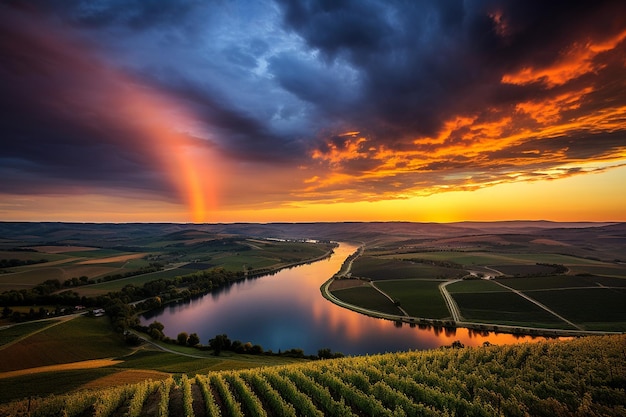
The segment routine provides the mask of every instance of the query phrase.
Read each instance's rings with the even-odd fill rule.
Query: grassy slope
[[[198,384],[206,385],[215,397],[210,402],[225,415],[229,415],[223,396],[228,394],[246,415],[259,415],[260,408],[270,415],[284,415],[288,409],[295,410],[297,415],[438,415],[524,416],[583,415],[623,416],[626,412],[626,363],[623,356],[626,345],[626,335],[583,338],[527,344],[410,352],[348,358],[236,372],[209,373],[190,383],[187,377],[169,381],[173,385],[157,383],[148,385],[155,395],[142,395],[142,385],[129,385],[124,390],[128,396],[126,401],[120,390],[103,389],[60,397],[33,401],[34,415],[45,415],[67,411],[74,405],[74,415],[78,415],[92,404],[96,405],[108,398],[119,398],[110,411],[116,415],[127,411],[133,397],[138,396],[142,413],[154,408],[166,390],[172,398],[182,395],[183,401],[170,401],[166,409],[170,416],[184,415],[184,386],[193,389]],[[0,406],[0,415],[25,415],[27,401]],[[206,404],[201,396],[189,400],[200,415],[206,411]],[[259,381],[266,387],[272,386],[279,399],[270,403],[268,389],[249,388]],[[225,391],[218,392],[215,383],[221,384]],[[257,401],[243,401],[244,396]]]
[[[147,378],[158,379],[166,378],[175,373],[193,374],[215,370],[242,369],[302,362],[301,359],[259,355],[240,355],[225,351],[220,357],[211,356],[210,352],[173,345],[163,345],[180,353],[176,354],[155,350],[147,345],[136,351],[126,346],[118,335],[112,332],[107,317],[97,318],[77,317],[67,321],[54,320],[23,324],[0,330],[0,358],[0,404],[9,401],[27,396],[57,394],[91,386],[107,386],[141,381]],[[105,358],[115,358],[117,363],[103,367],[73,370],[69,368],[79,362]],[[7,377],[8,371],[26,370],[25,374]],[[53,369],[34,369],[54,365]],[[206,356],[205,358],[196,358],[183,355]]]
[[[66,321],[60,324],[51,326],[42,331],[4,347],[0,350],[3,360],[0,364],[0,372],[58,364],[120,356],[128,354],[130,350],[121,341],[119,336],[112,333],[107,317],[95,318],[78,317],[72,320]]]

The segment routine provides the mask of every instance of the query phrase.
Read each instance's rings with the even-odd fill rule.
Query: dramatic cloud
[[[286,0],[250,2],[199,1],[45,0],[6,2],[0,5],[0,103],[2,134],[0,156],[0,195],[101,193],[122,196],[146,193],[168,202],[185,201],[197,222],[210,207],[288,206],[300,202],[374,201],[435,194],[453,190],[474,190],[499,184],[556,179],[608,170],[626,165],[626,3],[618,1],[575,2],[555,1],[484,1]]]

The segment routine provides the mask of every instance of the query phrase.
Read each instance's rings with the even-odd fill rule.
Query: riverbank
[[[430,326],[442,328],[464,328],[483,333],[491,332],[544,337],[572,337],[588,335],[598,335],[621,334],[622,332],[584,330],[576,325],[577,329],[546,328],[470,321],[463,321],[457,306],[450,294],[446,290],[445,286],[459,280],[444,281],[440,286],[440,290],[453,319],[447,320],[409,316],[403,309],[404,315],[384,313],[357,305],[348,303],[338,298],[330,291],[330,287],[334,281],[352,277],[351,271],[354,261],[364,253],[364,244],[347,258],[339,272],[324,282],[320,288],[323,297],[329,301],[343,308],[368,316],[392,321],[401,325],[405,323],[414,326]],[[381,292],[379,288],[374,288]],[[390,300],[389,296],[385,294]]]
[[[334,296],[329,289],[330,285],[337,279],[332,277],[319,288],[323,297],[333,303],[339,306],[371,317],[389,320],[401,324],[405,323],[414,326],[429,326],[443,328],[464,328],[479,332],[485,332],[506,333],[516,335],[523,335],[545,337],[572,337],[590,335],[601,335],[622,334],[622,332],[592,331],[580,330],[573,330],[550,328],[540,328],[500,324],[434,319],[401,315],[396,315],[384,313],[369,309],[356,305],[347,303]]]

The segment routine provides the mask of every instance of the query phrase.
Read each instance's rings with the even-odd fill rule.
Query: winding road
[[[448,281],[441,283],[438,287],[443,297],[452,316],[453,321],[457,322],[457,323],[461,322],[461,317],[460,312],[458,306],[448,291],[447,292],[446,286],[456,282],[462,281],[460,280],[451,280],[453,281]]]

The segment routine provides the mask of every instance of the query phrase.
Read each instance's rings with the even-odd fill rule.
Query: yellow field
[[[32,248],[40,252],[54,254],[58,254],[68,252],[78,252],[95,250],[99,249],[94,247],[76,246],[37,246]]]
[[[123,255],[112,257],[92,259],[77,263],[81,265],[98,264],[124,262],[135,259],[143,258],[147,253],[135,253],[133,254]]]
[[[126,370],[94,380],[80,387],[79,389],[96,389],[107,388],[113,386],[138,383],[148,379],[157,380],[162,380],[171,377],[171,374],[158,371],[129,369],[131,370]]]
[[[5,372],[0,372],[0,379],[46,372],[55,372],[73,370],[88,369],[99,368],[114,365],[121,362],[120,360],[106,359],[99,359],[95,360],[82,361],[64,364],[60,364],[23,369]]]
[[[116,273],[123,270],[123,268],[100,265],[79,265],[75,264],[54,266],[50,266],[50,262],[45,264],[41,264],[37,267],[32,266],[27,269],[25,268],[18,272],[4,274],[0,275],[0,290],[9,290],[15,288],[22,288],[37,285],[47,280],[57,279],[62,283],[66,280],[75,277],[86,276],[93,278]]]
[[[355,279],[338,279],[340,280],[335,280],[330,284],[329,290],[332,291],[351,288],[364,286],[365,285],[370,285],[366,281]]]

